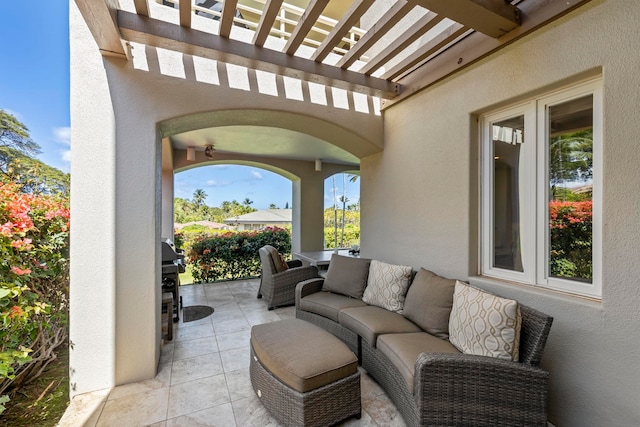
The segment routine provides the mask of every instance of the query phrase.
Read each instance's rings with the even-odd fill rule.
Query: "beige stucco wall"
[[[555,317],[542,365],[551,373],[549,420],[559,426],[640,426],[640,317],[637,310],[640,305],[640,244],[639,214],[640,210],[640,186],[638,138],[640,134],[640,58],[638,54],[640,10],[635,0],[594,1],[460,73],[384,111],[385,145],[383,153],[366,158],[361,165],[362,250],[364,256],[431,269],[445,276],[466,280],[507,297],[512,297]],[[474,278],[477,271],[478,153],[474,113],[528,94],[535,94],[586,75],[603,75],[604,109],[603,291],[601,303],[553,292]]]
[[[382,146],[382,118],[375,114],[375,101],[360,95],[338,92],[290,79],[285,79],[158,49],[134,45],[132,61],[102,57],[74,2],[70,0],[71,76],[72,174],[71,287],[71,371],[72,395],[150,378],[155,375],[160,349],[160,267],[159,238],[171,231],[168,225],[172,186],[171,164],[177,169],[175,158],[162,169],[162,138],[172,134],[160,125],[177,118],[215,111],[230,111],[239,115],[250,108],[253,125],[268,124],[272,114],[259,115],[259,111],[280,111],[297,118],[292,127],[305,127],[313,135],[324,135],[326,141],[358,154],[379,151]],[[292,187],[294,209],[300,209],[294,221],[294,250],[317,250],[322,248],[323,179],[330,174],[342,171],[344,167],[326,165],[318,174],[310,162],[280,162],[277,167],[296,177]],[[243,162],[255,162],[260,159],[244,158]]]

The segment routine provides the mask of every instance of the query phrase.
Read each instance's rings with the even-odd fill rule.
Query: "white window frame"
[[[602,298],[602,210],[603,138],[602,79],[598,78],[580,83],[564,89],[540,96],[523,103],[483,115],[480,119],[481,163],[481,191],[480,258],[481,274],[485,276],[557,290],[588,297]],[[548,185],[548,112],[550,107],[588,95],[593,95],[593,192],[592,243],[593,270],[592,284],[549,276]],[[494,267],[493,217],[493,182],[494,164],[492,124],[524,114],[524,137],[519,168],[520,204],[520,230],[523,273]]]

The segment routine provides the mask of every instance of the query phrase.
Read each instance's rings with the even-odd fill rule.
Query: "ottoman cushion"
[[[281,321],[253,326],[251,332],[251,345],[256,356],[265,368],[281,381],[293,389],[300,392],[306,392],[334,382],[357,372],[358,362],[356,357],[343,342],[318,326],[299,319],[288,319]]]

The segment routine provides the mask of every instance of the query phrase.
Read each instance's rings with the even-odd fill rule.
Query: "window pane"
[[[520,220],[520,183],[519,170],[521,151],[524,135],[524,115],[515,117],[492,124],[493,156],[493,267],[521,272],[523,271],[521,245]]]
[[[593,96],[591,95],[549,107],[548,114],[549,143],[548,150],[549,202],[548,216],[549,220],[549,276],[591,283],[593,274],[592,249],[592,205],[593,177]]]

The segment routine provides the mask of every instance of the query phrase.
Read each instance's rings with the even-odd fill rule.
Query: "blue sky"
[[[68,0],[54,0],[34,2],[4,1],[0,18],[0,59],[0,107],[14,115],[28,127],[33,140],[41,146],[43,152],[37,157],[50,165],[66,172],[70,171],[69,59],[68,12]],[[206,203],[211,206],[218,206],[224,201],[251,199],[256,209],[267,209],[272,202],[282,209],[288,202],[291,207],[291,182],[274,173],[254,167],[225,165],[196,168],[177,174],[175,180],[175,197],[191,199],[195,189],[203,189],[207,195]],[[355,203],[359,198],[359,182],[353,184],[348,182],[346,193],[350,203]],[[325,184],[325,206],[333,205],[332,180],[328,179]],[[342,178],[337,177],[338,197],[342,195]]]

